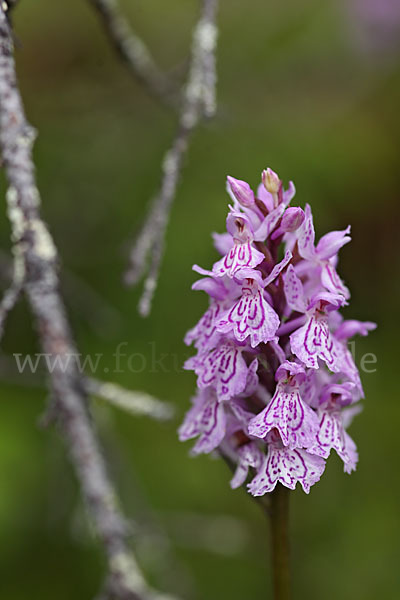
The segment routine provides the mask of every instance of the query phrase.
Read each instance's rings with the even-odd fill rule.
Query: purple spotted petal
[[[292,380],[298,384],[300,384],[304,381],[305,377],[305,371],[303,366],[297,363],[286,360],[285,359],[276,371],[275,376],[275,380],[278,382],[282,380],[287,379],[289,375],[292,376]]]
[[[257,189],[257,198],[264,204],[267,209],[268,212],[271,212],[274,208],[274,199],[271,193],[267,191],[263,183],[260,183]]]
[[[315,309],[318,313],[322,308],[324,312],[329,312],[338,309],[346,304],[347,304],[343,295],[341,294],[324,291],[320,291],[313,295],[308,305],[308,310]]]
[[[345,472],[350,472],[355,469],[358,458],[356,447],[353,441],[344,429],[341,415],[339,411],[322,411],[319,430],[316,436],[316,443],[309,451],[324,458],[328,458],[331,449],[334,449],[345,464]]]
[[[228,253],[232,246],[232,237],[228,232],[222,233],[217,233],[212,233],[212,237],[214,244],[215,249],[219,252],[219,254],[223,256]]]
[[[364,407],[360,404],[357,404],[347,407],[342,410],[342,417],[343,427],[346,429],[350,426],[355,416],[356,416],[362,412],[363,408]]]
[[[199,436],[198,440],[192,451],[193,454],[208,453],[215,449],[221,442],[225,435],[226,427],[226,420],[224,404],[219,402],[212,390],[207,389],[199,392],[198,396],[194,398],[193,405],[186,415],[183,423],[179,429],[179,440],[184,441]]]
[[[291,181],[289,181],[288,188],[287,190],[283,191],[282,202],[286,208],[290,203],[296,193],[295,184]]]
[[[217,330],[222,333],[227,333],[232,330],[234,335],[239,342],[243,342],[250,336],[250,343],[253,348],[262,342],[266,343],[271,340],[275,340],[275,334],[279,326],[279,317],[263,296],[263,291],[255,282],[243,285],[242,296],[239,301],[234,304],[232,308],[224,313],[216,324]]]
[[[252,222],[248,215],[241,211],[235,210],[231,208],[231,209],[227,216],[226,220],[226,224],[227,230],[230,234],[235,242],[235,243],[242,244],[254,240],[254,232]]]
[[[192,290],[200,290],[205,291],[208,295],[217,300],[221,300],[225,299],[229,295],[229,291],[220,278],[205,277],[193,283]]]
[[[264,260],[264,255],[252,246],[250,242],[240,244],[234,244],[230,251],[221,259],[214,264],[211,275],[219,277],[226,275],[232,278],[241,268],[248,267],[254,268]],[[205,274],[210,274],[209,272]]]
[[[364,394],[359,372],[356,366],[352,355],[346,344],[338,340],[333,335],[334,351],[337,358],[336,362],[338,367],[338,371],[349,379],[355,384],[357,392],[354,396],[354,400],[358,400],[364,397]]]
[[[264,282],[264,287],[266,287],[276,279],[282,271],[288,264],[292,258],[292,254],[291,251],[287,250],[283,259],[278,263],[275,266]]]
[[[355,387],[356,387],[354,382],[345,382],[341,384],[335,383],[331,383],[323,387],[321,391],[319,400],[321,405],[326,404],[333,404],[338,407],[343,407],[348,405],[353,402]]]
[[[249,467],[259,469],[265,456],[253,441],[237,449],[239,461],[233,477],[230,482],[231,489],[235,489],[243,485],[248,475]]]
[[[298,231],[298,248],[300,256],[305,259],[310,260],[315,260],[315,250],[314,246],[315,238],[315,234],[312,215],[310,206],[307,204],[305,208],[305,219],[302,225]]]
[[[223,343],[216,348],[193,363],[194,370],[198,376],[197,385],[201,389],[211,386],[216,390],[219,400],[227,400],[241,393],[245,388],[247,381],[247,376],[248,368],[243,358],[241,349],[229,343]],[[185,368],[188,362],[187,360]]]
[[[239,396],[235,398],[229,402],[229,408],[232,413],[238,424],[238,429],[247,431],[247,427],[248,423],[254,415],[249,410],[244,399]]]
[[[308,494],[312,485],[319,481],[325,467],[325,461],[320,457],[311,454],[304,450],[300,449],[280,448],[274,445],[270,445],[267,456],[256,477],[252,480],[248,486],[249,492],[255,496],[261,496],[268,492],[273,491],[278,482],[290,489],[294,490],[298,481],[300,483],[304,492]]]
[[[211,303],[211,305],[198,322],[195,327],[188,331],[185,336],[184,341],[187,346],[194,342],[195,347],[201,352],[204,352],[214,347],[221,337],[216,328],[216,323],[222,311],[223,303],[216,301]]]
[[[318,359],[323,360],[331,371],[338,372],[340,371],[337,361],[337,355],[335,351],[332,337],[330,333],[326,316],[314,315],[300,328],[290,335],[290,344],[292,352],[308,367],[318,370]]]
[[[294,311],[303,313],[306,312],[307,307],[306,300],[304,296],[304,290],[303,285],[301,281],[296,274],[293,264],[289,266],[284,277],[284,290],[288,306]]]
[[[341,231],[333,231],[323,236],[319,241],[316,248],[316,253],[319,259],[324,260],[329,259],[338,253],[341,247],[351,241],[351,237],[348,235],[350,232],[350,225],[345,230]]]
[[[275,428],[279,431],[283,444],[292,448],[307,448],[313,445],[315,440],[315,435],[318,430],[319,421],[315,412],[307,405],[302,400],[297,386],[291,391],[285,391],[286,386],[283,384],[278,384],[275,394],[268,406],[259,414],[250,421],[248,429],[250,435],[261,438],[265,438],[270,431]]]
[[[356,466],[358,462],[358,454],[356,445],[353,440],[345,430],[344,439],[345,437],[344,444],[344,455],[338,454],[342,459],[344,463],[344,471],[349,474],[356,469]]]
[[[322,267],[321,276],[321,281],[325,288],[331,292],[335,294],[340,294],[344,296],[344,298],[349,299],[350,293],[348,289],[343,282],[337,273],[335,267],[331,262],[327,261]]]
[[[250,364],[248,368],[246,380],[246,384],[244,390],[239,395],[238,393],[238,398],[244,397],[247,398],[253,395],[258,387],[259,379],[257,374],[258,364],[258,359],[254,358]]]
[[[284,212],[285,208],[284,204],[279,204],[276,208],[271,211],[264,219],[254,234],[254,241],[265,241],[270,235],[276,226]]]
[[[339,340],[347,340],[357,334],[364,336],[368,335],[369,332],[375,330],[377,326],[376,323],[370,322],[363,322],[355,320],[347,320],[342,322],[335,332],[335,337]]]

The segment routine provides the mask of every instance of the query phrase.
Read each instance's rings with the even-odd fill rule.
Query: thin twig
[[[158,399],[142,391],[130,390],[116,383],[100,380],[93,377],[87,377],[83,376],[83,382],[85,390],[89,396],[94,396],[106,401],[111,405],[119,408],[128,412],[134,416],[146,416],[153,419],[161,421],[172,419],[175,412],[175,407],[170,403]],[[45,388],[44,374],[42,370],[35,369],[32,371],[21,369],[20,365],[24,362],[24,357],[19,364],[10,357],[3,355],[0,358],[0,378],[14,385],[36,388]],[[44,418],[44,425],[47,421],[46,415]],[[22,355],[17,355],[19,359]]]
[[[113,47],[135,79],[142,83],[151,94],[169,105],[175,105],[177,100],[177,92],[176,87],[164,73],[157,66],[147,47],[142,40],[133,30],[129,23],[120,10],[117,0],[89,0],[95,9],[102,22],[103,27]]]
[[[77,354],[59,291],[57,270],[58,254],[48,229],[39,214],[40,198],[36,184],[32,154],[34,131],[26,121],[22,101],[16,79],[12,35],[5,13],[0,5],[0,142],[5,170],[9,185],[7,195],[8,213],[12,228],[14,252],[21,257],[24,269],[24,287],[36,324],[43,351],[57,359],[50,375],[50,393],[55,398],[59,425],[70,453],[71,459],[98,536],[106,553],[114,597],[120,600],[139,600],[160,597],[147,586],[134,557],[127,546],[125,520],[118,506],[116,494],[106,472],[105,464],[86,407],[87,396],[76,361],[65,361],[65,357]]]
[[[139,305],[139,311],[142,316],[147,316],[151,309],[151,303],[157,284],[164,247],[165,236],[172,204],[174,199],[190,137],[203,115],[210,117],[214,114],[216,105],[215,98],[216,71],[215,66],[215,54],[217,37],[216,16],[218,0],[202,0],[202,12],[193,33],[191,66],[186,86],[176,135],[170,148],[163,159],[161,187],[153,202],[145,223],[130,253],[130,266],[125,277],[128,284],[136,284],[146,271],[148,258],[152,258],[144,284],[144,290]]]
[[[13,276],[12,281],[9,287],[5,292],[0,304],[0,341],[3,335],[5,322],[9,314],[12,310],[20,297],[22,292],[24,276],[24,266],[23,262],[18,254],[15,253],[13,267]]]
[[[86,391],[90,394],[105,400],[111,404],[128,412],[136,416],[141,415],[148,416],[154,419],[162,421],[171,419],[173,415],[174,410],[172,405],[161,401],[144,392],[132,391],[126,389],[116,384],[108,382],[104,382],[93,378],[85,378],[85,385]]]

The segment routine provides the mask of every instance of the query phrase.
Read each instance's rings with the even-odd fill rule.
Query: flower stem
[[[271,545],[272,563],[274,594],[274,600],[289,600],[290,596],[290,580],[289,557],[289,537],[288,533],[289,517],[289,498],[290,490],[279,483],[271,494],[270,516],[271,528]]]

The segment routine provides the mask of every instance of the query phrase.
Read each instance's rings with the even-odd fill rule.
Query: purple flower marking
[[[291,251],[287,250],[284,257],[280,262],[275,265],[271,272],[267,277],[263,283],[263,286],[266,287],[276,279],[283,270],[289,263],[292,258],[292,254]]]
[[[283,446],[279,439],[279,435],[272,431],[269,441],[268,454],[255,478],[249,483],[248,488],[250,493],[255,496],[260,496],[268,492],[273,491],[278,482],[290,489],[294,490],[299,481],[304,491],[308,494],[312,485],[319,481],[325,467],[325,461],[321,457],[311,454],[305,450],[301,449],[293,449]]]
[[[243,243],[235,243],[231,249],[224,257],[214,264],[212,271],[212,275],[219,277],[226,275],[232,278],[238,270],[245,267],[255,268],[258,265],[264,260],[264,255],[251,245],[250,241]]]
[[[342,304],[344,300],[342,296],[326,293],[320,293],[311,300],[307,312],[308,318],[305,324],[290,335],[290,344],[292,352],[308,367],[318,369],[318,359],[322,359],[331,371],[339,372],[340,368],[338,364],[338,359],[333,338],[331,335],[328,322],[328,311],[338,307]]]
[[[349,291],[338,275],[335,268],[336,260],[336,255],[340,248],[351,240],[350,236],[346,235],[350,232],[350,226],[342,231],[334,231],[327,234],[320,239],[315,249],[314,245],[315,239],[315,232],[313,223],[313,219],[310,206],[307,204],[305,208],[305,219],[302,226],[298,230],[297,234],[299,255],[304,259],[313,263],[321,268],[321,282],[329,292],[342,294],[347,300],[350,296]]]
[[[181,442],[199,436],[199,438],[192,450],[192,454],[208,453],[215,449],[221,442],[225,436],[226,428],[226,417],[223,403],[219,402],[213,390],[209,388],[204,390],[199,391],[198,395],[192,400],[193,404],[192,408],[187,413],[183,423],[179,429],[179,438]]]
[[[216,325],[216,321],[220,314],[221,314],[224,303],[219,301],[213,301],[208,309],[194,327],[186,333],[184,340],[185,344],[189,345],[193,343],[199,352],[204,352],[214,347],[221,336],[217,330]]]
[[[316,413],[303,401],[300,395],[299,386],[304,379],[304,369],[299,365],[285,361],[279,368],[277,372],[278,384],[274,395],[271,401],[265,409],[251,420],[248,427],[249,434],[256,437],[265,438],[270,431],[275,429],[279,432],[283,445],[292,448],[310,448],[314,443],[319,423]]]
[[[316,443],[309,451],[324,458],[328,458],[332,447],[344,462],[344,470],[348,473],[355,470],[358,459],[358,455],[355,443],[344,429],[342,415],[339,408],[332,403],[319,411],[320,419],[319,430],[316,436]]]
[[[222,314],[216,325],[217,330],[222,333],[227,333],[232,330],[236,339],[240,342],[244,342],[250,335],[250,343],[253,348],[262,342],[266,343],[275,339],[275,334],[279,326],[279,317],[263,296],[263,290],[255,279],[247,279],[243,282],[242,289],[242,296],[233,306]]]
[[[264,455],[254,442],[250,442],[238,448],[237,452],[239,460],[236,470],[233,477],[230,482],[231,489],[235,489],[241,486],[245,481],[248,475],[249,468],[259,469],[264,459]]]
[[[242,355],[242,349],[227,341],[205,355],[197,357],[197,360],[190,362],[190,358],[185,364],[185,368],[193,369],[198,376],[197,384],[200,389],[204,389],[211,386],[216,390],[219,400],[227,400],[241,393],[245,389],[247,381],[248,368]]]
[[[293,310],[298,312],[305,313],[307,309],[307,306],[304,294],[304,288],[302,283],[295,271],[293,265],[289,265],[289,266],[284,277],[284,289],[287,303],[289,307]]]

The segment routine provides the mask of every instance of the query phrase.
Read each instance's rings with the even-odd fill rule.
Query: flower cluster
[[[306,494],[320,478],[332,448],[340,456],[348,473],[355,469],[358,457],[356,447],[346,430],[352,418],[359,410],[358,402],[364,395],[358,371],[346,342],[356,334],[365,335],[376,326],[372,323],[343,319],[338,310],[348,303],[350,293],[336,271],[338,250],[349,241],[350,228],[325,234],[316,245],[312,213],[309,204],[304,209],[289,206],[295,194],[293,183],[285,191],[277,174],[268,168],[263,174],[256,196],[247,183],[228,176],[227,188],[232,200],[226,222],[227,233],[213,235],[215,247],[222,256],[209,271],[196,265],[192,268],[204,277],[194,283],[193,289],[206,291],[210,299],[209,307],[196,326],[187,333],[185,343],[194,345],[198,353],[185,362],[185,368],[193,370],[197,376],[197,393],[179,431],[181,441],[198,437],[192,453],[209,453],[217,449],[235,461],[237,467],[231,483],[232,488],[240,487],[251,473],[253,477],[248,486],[250,493],[256,496],[271,492],[278,482],[293,490],[299,481]]]

